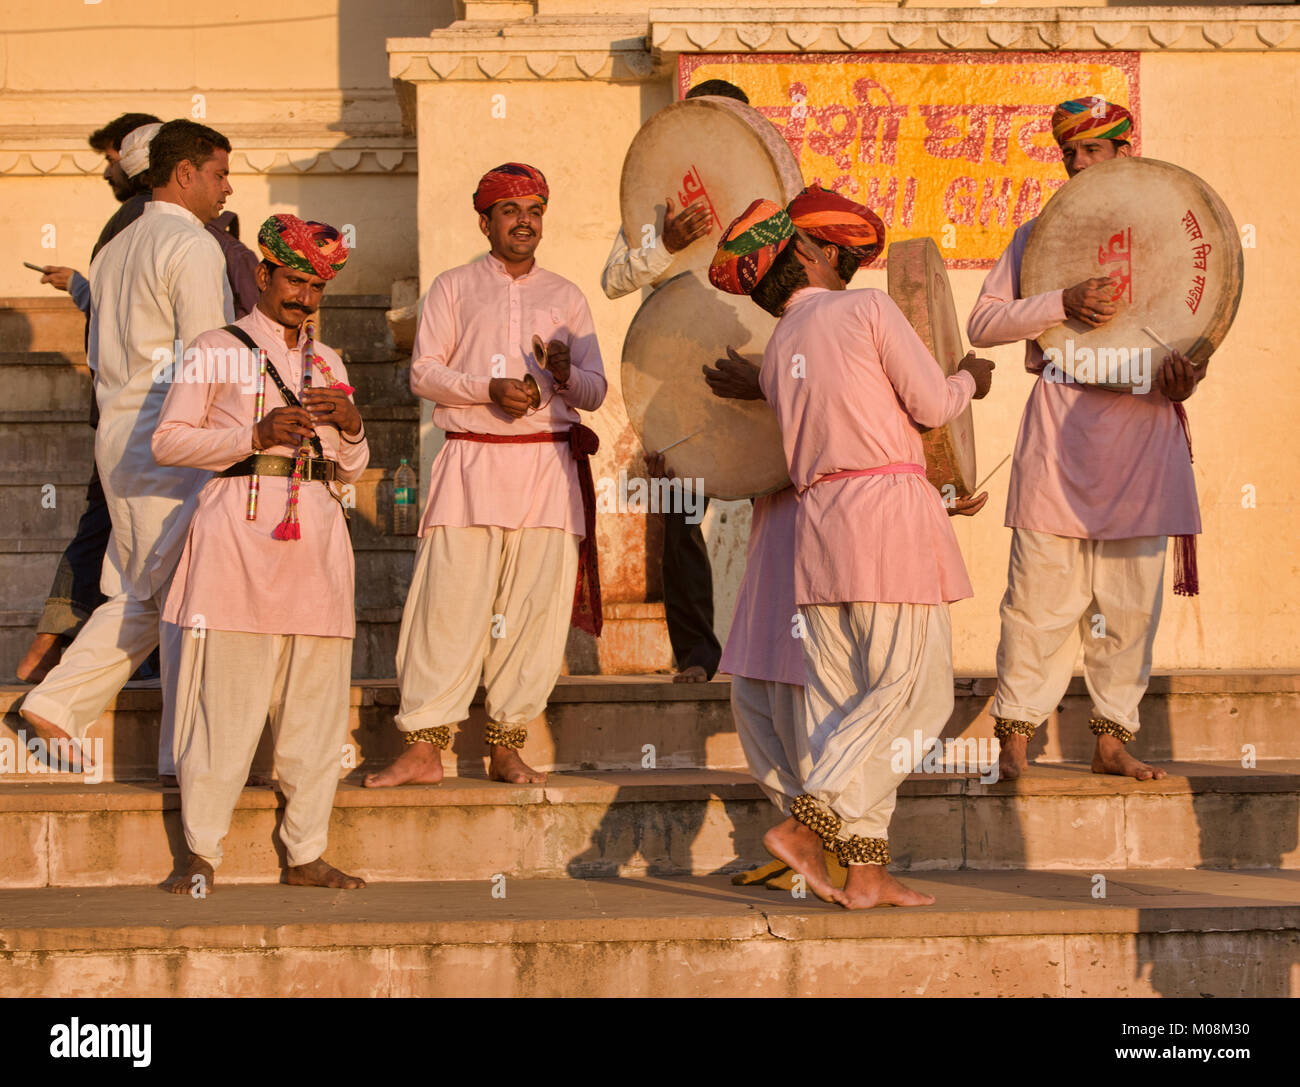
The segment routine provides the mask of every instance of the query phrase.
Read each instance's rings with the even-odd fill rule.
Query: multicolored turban
[[[486,214],[493,204],[503,200],[537,197],[545,207],[549,196],[549,188],[542,171],[523,163],[511,162],[496,167],[483,175],[473,196],[474,209],[481,214]]]
[[[749,295],[797,233],[796,229],[785,209],[771,200],[757,199],[733,221],[723,234],[709,268],[709,279],[714,286],[729,293]]]
[[[1052,133],[1059,146],[1071,141],[1094,139],[1106,139],[1130,141],[1134,122],[1131,113],[1125,108],[1095,95],[1060,103],[1051,118]]]
[[[847,249],[859,257],[858,268],[868,264],[882,251],[885,240],[885,226],[878,216],[868,208],[818,184],[807,187],[790,202],[787,211],[794,226],[816,239]]]
[[[296,216],[282,213],[269,216],[259,229],[258,242],[261,253],[269,262],[330,281],[341,270],[348,258],[349,251],[338,230],[324,223],[302,220]]]

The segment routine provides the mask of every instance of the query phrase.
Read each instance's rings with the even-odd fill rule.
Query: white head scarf
[[[153,138],[163,125],[159,123],[149,123],[133,130],[123,138],[120,148],[120,165],[128,178],[135,177],[146,169],[149,163],[149,147]]]

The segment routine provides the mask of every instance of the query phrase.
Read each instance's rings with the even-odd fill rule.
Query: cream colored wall
[[[122,112],[142,110],[165,118],[191,116],[224,132],[234,144],[231,209],[239,212],[246,240],[268,213],[285,210],[355,228],[357,247],[338,290],[349,293],[388,293],[393,279],[416,272],[415,141],[404,132],[388,72],[387,35],[423,34],[454,19],[453,0],[286,0],[271,7],[246,0],[215,6],[188,5],[162,0],[105,0],[101,3],[35,4],[5,0],[0,5],[0,226],[12,259],[0,262],[0,296],[49,293],[20,262],[65,264],[85,271],[91,245],[116,204],[100,176],[104,161],[86,146],[86,135]]]

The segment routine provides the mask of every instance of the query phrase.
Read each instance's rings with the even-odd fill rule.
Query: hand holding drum
[[[709,234],[712,224],[707,204],[701,199],[695,201],[675,214],[671,197],[665,197],[666,206],[663,239],[665,247],[669,253],[677,253],[699,239]]]
[[[1066,316],[1080,321],[1093,327],[1099,327],[1114,316],[1117,311],[1115,301],[1118,285],[1111,276],[1090,278],[1063,291],[1063,305]]]

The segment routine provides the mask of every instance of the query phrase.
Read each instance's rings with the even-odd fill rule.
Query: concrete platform
[[[732,887],[726,877],[592,881],[497,881],[373,885],[355,892],[275,886],[219,887],[202,901],[142,888],[0,891],[0,990],[13,997],[158,996],[1157,996],[1292,996],[1300,992],[1300,872],[1105,871],[1104,898],[1093,873],[930,873],[908,881],[938,899],[933,907],[855,912],[765,889]]]
[[[773,808],[746,774],[706,770],[659,770],[584,774],[554,774],[545,786],[517,786],[471,778],[452,778],[439,785],[370,791],[351,781],[339,787],[331,824],[329,855],[333,862],[375,881],[480,880],[501,872],[516,880],[731,872],[767,861],[760,837],[776,820]],[[1169,776],[1155,783],[1095,775],[1083,766],[1038,766],[1018,781],[986,785],[973,776],[914,773],[901,787],[890,836],[898,871],[1145,869],[1179,867],[1300,869],[1300,761],[1284,761],[1246,770],[1238,766],[1168,763]],[[0,888],[143,885],[164,879],[185,851],[178,791],[153,784],[0,784]],[[243,790],[225,844],[224,879],[236,884],[275,880],[284,862],[278,834],[284,799],[270,786]]]

